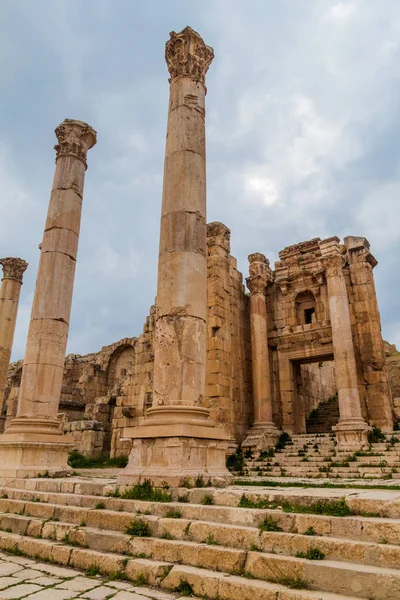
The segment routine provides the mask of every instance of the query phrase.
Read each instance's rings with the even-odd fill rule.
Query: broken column
[[[80,121],[67,119],[54,130],[58,140],[56,147],[56,168],[42,243],[40,247],[41,253],[24,361],[17,414],[4,435],[0,436],[0,476],[29,477],[45,473],[62,474],[68,471],[67,461],[68,451],[71,446],[69,438],[63,436],[57,416],[60,397],[69,324],[80,224],[87,151],[96,143],[96,132],[88,125]]]
[[[365,422],[362,416],[358,385],[357,372],[351,326],[348,297],[343,269],[345,262],[337,236],[320,242],[321,260],[326,276],[332,336],[333,351],[335,364],[335,373],[338,396],[340,416],[338,424],[332,428],[335,432],[339,449],[352,451],[357,450],[368,444],[368,433],[370,428]]]
[[[163,190],[158,273],[157,306],[155,329],[153,403],[139,427],[125,428],[123,436],[135,438],[128,465],[119,479],[120,483],[130,483],[141,478],[149,478],[156,484],[167,481],[170,485],[179,485],[186,479],[201,476],[222,484],[230,478],[225,463],[228,434],[221,428],[217,428],[209,416],[209,410],[204,406],[206,358],[207,268],[206,255],[206,163],[205,140],[205,76],[214,55],[212,48],[206,45],[198,33],[187,26],[181,33],[172,32],[166,46],[166,59],[170,77],[170,94]]]
[[[0,291],[0,413],[1,415],[4,399],[4,393],[6,385],[15,330],[18,308],[20,293],[23,279],[23,275],[28,265],[23,259],[8,257],[0,260],[3,270],[3,276]]]
[[[262,253],[255,253],[248,256],[250,276],[245,280],[251,293],[250,300],[250,310],[251,332],[253,396],[254,412],[254,423],[241,447],[256,450],[261,450],[275,445],[279,436],[278,430],[273,422],[272,411],[272,400],[268,342],[268,330],[265,292],[268,284],[273,278],[268,259]]]

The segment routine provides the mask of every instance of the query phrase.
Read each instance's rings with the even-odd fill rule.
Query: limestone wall
[[[298,392],[303,398],[305,413],[306,417],[310,414],[312,410],[318,407],[321,402],[325,402],[336,393],[336,386],[334,365],[334,361],[329,361],[300,365],[300,373],[301,377],[300,386]]]

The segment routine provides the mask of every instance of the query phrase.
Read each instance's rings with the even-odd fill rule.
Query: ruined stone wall
[[[332,361],[322,362],[300,365],[300,373],[301,379],[299,393],[303,397],[305,413],[306,417],[323,402],[325,402],[330,398],[336,394],[336,386],[334,364],[333,360]]]

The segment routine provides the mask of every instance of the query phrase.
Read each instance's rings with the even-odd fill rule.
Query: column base
[[[248,433],[242,444],[242,449],[257,451],[261,451],[274,446],[278,440],[280,433],[274,423],[255,423]]]
[[[154,486],[161,486],[166,484],[172,487],[179,487],[190,482],[193,486],[196,478],[202,477],[205,484],[209,483],[214,486],[223,487],[230,484],[233,478],[226,466],[226,454],[228,442],[224,440],[187,437],[165,437],[159,438],[134,439],[132,448],[127,466],[118,478],[118,484],[128,486],[149,479]]]
[[[369,446],[368,438],[368,434],[371,429],[372,428],[361,419],[355,419],[353,420],[349,419],[347,420],[339,421],[337,425],[332,427],[332,429],[335,433],[337,442],[338,450],[354,452]]]
[[[6,433],[0,436],[0,477],[27,478],[41,476],[62,477],[72,473],[72,469],[67,463],[69,451],[73,448],[72,438],[61,433],[57,434],[31,433],[13,433],[11,427]]]

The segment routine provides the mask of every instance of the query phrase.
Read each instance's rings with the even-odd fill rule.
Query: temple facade
[[[335,431],[343,415],[348,418],[348,409],[353,410],[362,426],[375,425],[386,431],[393,430],[393,414],[397,416],[396,397],[392,399],[391,388],[396,386],[396,371],[393,367],[390,382],[372,271],[377,263],[365,238],[349,236],[341,243],[336,237],[325,240],[315,239],[287,247],[279,253],[279,260],[272,271],[266,257],[258,252],[249,256],[248,292],[235,258],[230,254],[230,230],[220,222],[207,225],[207,355],[204,405],[217,426],[229,433],[229,452],[239,445],[264,447],[273,442],[275,432],[302,433]],[[153,405],[154,342],[156,306],[152,306],[139,337],[128,337],[87,356],[69,355],[65,361],[59,415],[64,431],[72,435],[74,447],[88,456],[107,454],[113,456],[128,455],[133,441],[124,435],[124,429],[138,426]],[[341,330],[340,341],[347,341],[347,349],[337,348],[332,323],[332,299],[328,285],[330,266],[323,251],[327,248],[338,264],[338,271],[343,284],[345,316],[339,315],[334,326],[348,325],[347,337]],[[11,365],[3,410],[3,420],[10,423],[15,414],[23,361]],[[252,298],[262,294],[266,313],[255,316],[260,300],[254,305]],[[348,407],[349,389],[356,404]],[[345,368],[345,382],[337,373]],[[394,356],[388,359],[390,367],[398,359]],[[316,428],[319,410],[322,414]]]

